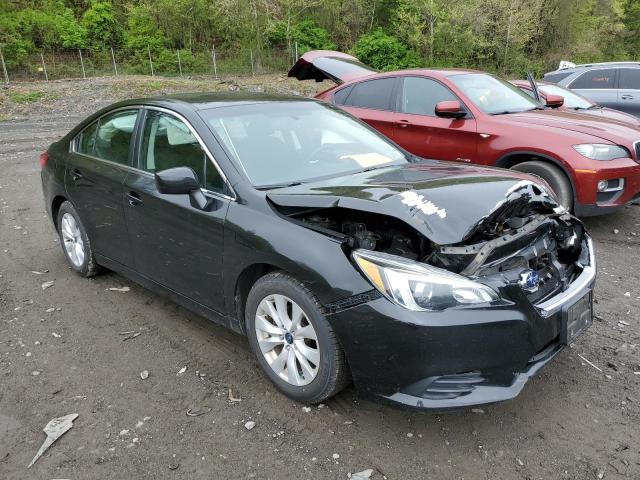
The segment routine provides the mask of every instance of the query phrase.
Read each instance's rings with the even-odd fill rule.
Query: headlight
[[[583,156],[595,160],[611,160],[619,158],[630,158],[630,152],[624,147],[616,145],[602,144],[580,144],[578,145],[573,145],[574,149]]]
[[[398,256],[367,250],[357,249],[352,254],[353,258],[363,273],[380,292],[393,302],[410,310],[418,311],[431,310],[441,310],[455,306],[486,303],[498,299],[497,293],[489,287],[453,273],[428,265],[412,261]]]

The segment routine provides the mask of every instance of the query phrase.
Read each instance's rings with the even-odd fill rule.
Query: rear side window
[[[349,95],[353,89],[353,86],[349,86],[335,92],[333,96],[334,101],[336,104],[343,105],[347,102]]]
[[[402,112],[405,113],[430,116],[435,116],[435,107],[437,103],[450,100],[458,100],[456,96],[447,88],[435,80],[421,77],[406,77],[404,80],[402,98]]]
[[[94,152],[96,132],[98,124],[98,122],[94,122],[83,130],[77,138],[76,148],[76,152],[84,154],[93,156]]]
[[[186,124],[178,118],[166,113],[157,111],[149,111],[145,123],[140,161],[142,169],[149,172],[155,172],[181,166],[189,167],[195,172],[201,186],[213,191],[223,192],[224,181],[217,169],[209,159],[196,138]]]
[[[129,165],[129,155],[132,138],[135,125],[138,114],[138,109],[132,110],[125,110],[106,115],[100,119],[94,149],[94,155],[102,159],[124,165]]]
[[[619,73],[620,75],[619,88],[624,89],[636,89],[640,90],[640,68],[636,69],[631,69],[627,68],[625,69],[620,69]]]
[[[606,69],[602,70],[593,70],[583,73],[582,75],[572,82],[570,88],[575,89],[611,89],[615,88],[615,69]]]
[[[549,73],[544,75],[543,77],[544,81],[552,83],[556,83],[573,74],[575,72],[563,72],[561,73]]]
[[[384,78],[386,79],[372,80],[363,82],[356,84],[353,91],[349,96],[346,105],[350,105],[356,107],[367,108],[381,110],[392,110],[392,97],[393,89],[396,79],[394,78]]]

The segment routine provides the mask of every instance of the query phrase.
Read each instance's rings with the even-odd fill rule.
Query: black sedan
[[[448,409],[509,399],[519,394],[526,381],[591,324],[595,264],[592,244],[581,223],[558,206],[545,185],[519,172],[417,159],[350,115],[326,104],[295,97],[208,94],[124,101],[93,114],[40,156],[45,202],[71,269],[88,278],[106,267],[246,336],[263,370],[279,389],[295,400],[315,404],[339,392],[352,380],[361,394],[414,408]]]

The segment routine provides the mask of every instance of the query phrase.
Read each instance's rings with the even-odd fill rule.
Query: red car
[[[633,115],[617,110],[599,105],[569,89],[555,84],[539,81],[536,83],[541,96],[541,100],[545,102],[548,95],[562,96],[564,100],[562,105],[557,106],[559,110],[576,112],[604,117],[614,120],[626,122],[640,128],[640,119]],[[533,89],[529,81],[525,80],[512,80],[509,82],[517,87],[530,96],[534,96]]]
[[[510,83],[484,72],[456,69],[417,69],[379,73],[347,54],[330,51],[310,51],[303,55],[288,74],[299,79],[332,80],[339,84],[318,94],[316,98],[335,104],[379,130],[411,153],[422,157],[473,163],[509,168],[537,175],[547,181],[565,207],[579,215],[593,215],[607,212],[640,198],[640,129],[630,124],[606,118],[546,108]],[[556,106],[564,101],[561,96],[547,95],[547,104]]]

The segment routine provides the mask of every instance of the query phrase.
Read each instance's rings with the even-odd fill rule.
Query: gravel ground
[[[111,272],[88,280],[71,273],[67,266],[51,222],[45,216],[39,177],[38,154],[86,115],[119,98],[178,91],[246,89],[309,94],[324,85],[293,82],[283,77],[266,76],[218,81],[199,79],[174,80],[128,77],[27,84],[0,90],[0,457],[0,479],[142,479],[281,478],[346,479],[349,474],[373,468],[372,478],[407,479],[555,479],[640,478],[640,373],[640,311],[640,206],[630,206],[615,214],[585,220],[596,241],[599,272],[593,327],[526,386],[518,399],[478,410],[439,415],[409,413],[357,399],[352,387],[322,406],[305,409],[276,392],[259,370],[244,338],[214,325]],[[46,437],[41,430],[50,419],[78,412],[73,428],[57,441],[30,470],[25,469]],[[37,91],[48,92],[37,101],[25,101],[22,94]],[[127,293],[108,291],[108,287],[131,286]],[[127,341],[122,332],[141,333]],[[54,285],[43,291],[41,284],[50,280]],[[256,422],[252,430],[244,428],[247,421]],[[150,375],[144,380],[139,374],[146,369]]]

